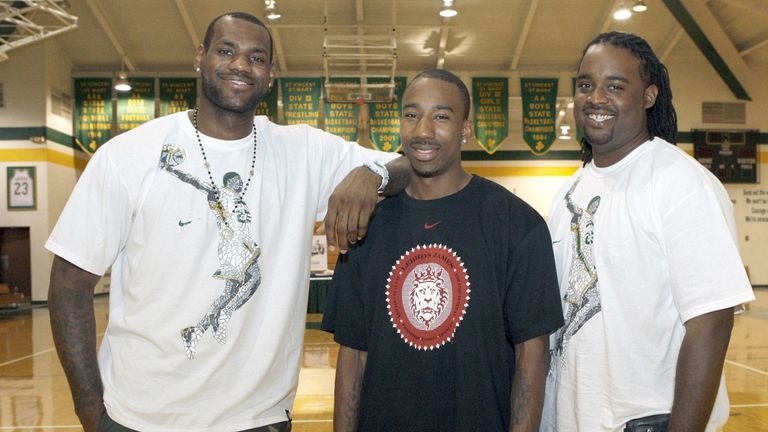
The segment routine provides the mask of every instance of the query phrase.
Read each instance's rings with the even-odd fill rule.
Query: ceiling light
[[[640,13],[645,11],[647,10],[647,6],[644,0],[636,0],[635,3],[632,8],[632,11]]]
[[[114,86],[115,90],[122,92],[126,92],[131,90],[132,88],[128,80],[125,72],[120,72]]]
[[[613,15],[613,18],[617,20],[625,20],[631,17],[632,13],[625,5],[623,1]]]
[[[267,19],[272,20],[280,19],[281,15],[276,8],[276,0],[265,0],[265,14]]]
[[[443,0],[443,6],[439,13],[439,15],[443,17],[448,18],[456,16],[458,12],[457,11],[453,6],[453,0]]]

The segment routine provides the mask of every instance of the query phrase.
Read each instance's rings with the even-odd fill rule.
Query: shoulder
[[[708,170],[696,160],[682,149],[659,138],[655,139],[647,144],[649,148],[643,156],[634,173],[635,177],[640,178],[643,172],[650,176],[648,184],[657,192],[667,191],[666,194],[679,194],[686,195],[694,191],[702,189],[713,190],[725,190],[719,180]]]
[[[181,122],[185,120],[186,112],[164,116],[150,121],[134,129],[125,132],[111,139],[97,150],[88,165],[104,164],[117,170],[117,175],[133,175],[142,176],[157,168],[164,143],[170,140],[176,141],[180,128]]]
[[[166,137],[177,131],[180,123],[187,114],[183,113],[176,113],[154,119],[139,126],[133,129],[122,133],[114,137],[97,150],[108,154],[119,154],[122,156],[150,151],[159,155],[160,150]]]
[[[503,218],[514,217],[535,224],[544,222],[540,214],[531,206],[525,201],[501,185],[491,180],[479,176],[475,176],[477,183],[477,189],[476,194],[481,200],[480,204],[483,211],[488,211],[498,215]],[[508,218],[504,222],[509,223]]]
[[[339,143],[345,142],[341,138],[314,127],[305,124],[281,125],[274,123],[264,116],[256,116],[254,120],[258,130],[269,137],[271,141],[276,143],[277,146],[296,146],[312,144],[328,141]]]

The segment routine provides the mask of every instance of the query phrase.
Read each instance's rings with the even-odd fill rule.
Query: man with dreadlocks
[[[584,135],[582,142],[583,165],[553,200],[549,224],[567,324],[552,337],[552,357],[542,431],[715,431],[726,422],[729,408],[721,371],[733,323],[733,306],[754,298],[738,253],[732,206],[727,193],[714,176],[675,145],[677,125],[667,71],[644,39],[624,32],[603,33],[588,44],[579,65],[573,114]]]

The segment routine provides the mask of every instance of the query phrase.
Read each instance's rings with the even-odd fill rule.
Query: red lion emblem
[[[405,342],[417,349],[435,349],[451,341],[468,307],[469,297],[469,277],[462,261],[452,250],[442,245],[426,245],[413,248],[400,258],[392,268],[387,287],[387,299],[390,319],[394,327]]]

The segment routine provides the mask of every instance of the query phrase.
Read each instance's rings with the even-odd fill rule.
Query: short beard
[[[241,105],[232,104],[227,101],[223,95],[219,87],[215,85],[213,81],[206,76],[203,76],[203,96],[211,102],[215,106],[221,109],[241,114],[248,113],[254,113],[259,103],[264,99],[266,92],[263,88],[258,87],[251,97],[245,104]]]

